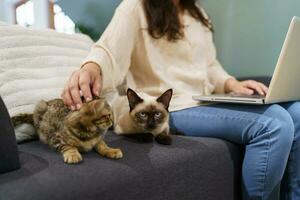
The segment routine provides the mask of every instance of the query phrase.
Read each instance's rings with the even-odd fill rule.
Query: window
[[[70,17],[65,14],[60,6],[53,0],[36,0],[38,1],[30,0],[13,0],[16,1],[15,6],[15,23],[25,27],[35,26],[44,28],[46,27],[54,29],[59,32],[68,33],[70,34],[75,33],[75,24],[70,18]]]
[[[31,1],[21,1],[20,3],[16,5],[16,23],[22,26],[27,27],[32,26],[34,23],[34,9],[33,2]]]
[[[53,5],[54,21],[54,27],[58,32],[71,33],[69,34],[75,33],[75,25],[73,21],[64,13],[59,5],[55,4]]]

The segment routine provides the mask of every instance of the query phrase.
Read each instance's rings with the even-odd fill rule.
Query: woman
[[[87,101],[92,100],[92,95],[99,95],[99,91],[106,93],[112,91],[126,79],[128,87],[156,96],[168,88],[173,88],[174,94],[171,104],[170,125],[171,129],[188,135],[220,138],[244,145],[246,150],[243,165],[243,174],[242,179],[244,199],[268,199],[274,196],[286,170],[282,190],[282,199],[300,199],[300,189],[300,149],[299,145],[300,127],[300,104],[295,102],[266,106],[220,105],[209,106],[199,105],[191,99],[191,95],[230,92],[250,95],[256,92],[262,95],[266,95],[267,87],[261,83],[250,80],[241,82],[226,73],[217,60],[215,49],[212,38],[212,26],[203,10],[196,5],[194,0],[124,0],[117,9],[114,16],[106,30],[100,39],[94,46],[80,69],[73,73],[62,94],[65,103],[72,109],[77,109],[81,108],[80,89]]]

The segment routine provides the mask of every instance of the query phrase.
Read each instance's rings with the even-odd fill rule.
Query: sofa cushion
[[[92,151],[83,155],[83,163],[76,165],[68,165],[64,163],[61,155],[51,149],[47,146],[38,141],[23,144],[19,145],[19,149],[22,168],[16,171],[0,175],[0,199],[28,200],[35,199],[74,199],[131,200],[193,200],[197,199],[214,200],[223,200],[240,199],[240,172],[243,155],[240,146],[218,139],[175,136],[173,145],[165,146],[154,143],[141,143],[129,138],[108,134],[106,140],[111,147],[119,147],[123,150],[124,158],[117,160],[104,158]]]
[[[67,79],[74,70],[79,68],[82,61],[88,53],[90,48],[93,43],[91,39],[84,35],[78,34],[71,35],[55,32],[54,30],[25,28],[15,25],[9,25],[4,23],[0,23],[0,94],[4,101],[11,117],[21,113],[33,113],[34,105],[41,99],[47,100],[60,97],[64,85]],[[34,130],[31,125],[23,124],[15,129],[18,143],[30,139],[34,137]]]
[[[31,113],[36,102],[42,99],[51,99],[59,97],[65,83],[67,79],[74,70],[79,68],[82,61],[88,53],[93,41],[85,35],[75,34],[71,35],[55,32],[54,30],[25,28],[15,25],[0,24],[0,93],[6,105],[11,116],[21,113]]]

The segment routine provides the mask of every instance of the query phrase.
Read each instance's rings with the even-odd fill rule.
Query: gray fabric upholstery
[[[22,166],[20,170],[0,175],[0,199],[28,200],[37,199],[49,200],[58,199],[90,199],[113,200],[193,200],[200,199],[207,200],[223,200],[240,199],[240,175],[243,152],[241,147],[222,140],[210,138],[199,138],[179,136],[174,136],[174,143],[170,146],[165,146],[154,143],[141,143],[131,138],[117,136],[111,133],[106,136],[109,146],[120,147],[123,151],[125,158],[118,160],[105,159],[94,152],[84,153],[84,162],[77,165],[70,165],[64,164],[61,155],[40,142],[36,141],[19,145],[20,158]]]

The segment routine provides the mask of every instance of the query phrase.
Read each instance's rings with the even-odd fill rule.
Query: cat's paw
[[[172,137],[169,135],[160,134],[156,136],[155,139],[158,143],[165,145],[171,145],[172,143]]]
[[[118,159],[122,158],[123,157],[123,153],[122,153],[121,149],[115,149],[111,148],[107,151],[105,156],[109,158]]]
[[[81,162],[83,160],[81,154],[77,151],[68,151],[63,154],[65,164],[66,163],[71,164],[75,164]]]

